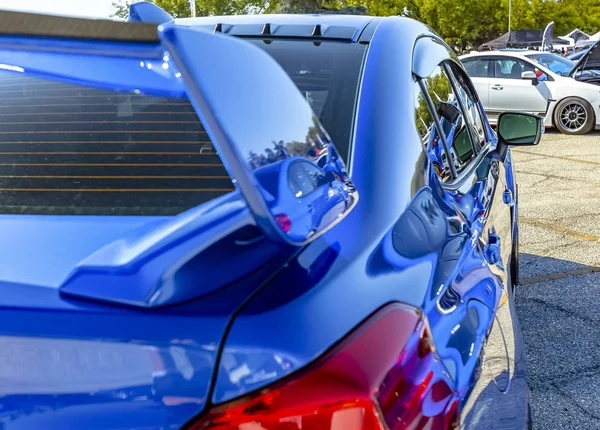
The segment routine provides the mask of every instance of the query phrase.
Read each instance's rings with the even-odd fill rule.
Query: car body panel
[[[491,85],[487,78],[473,77],[471,79],[480,98],[485,107],[490,105],[490,101]]]
[[[86,217],[42,216],[2,215],[0,219],[4,239],[0,244],[0,254],[11,257],[0,259],[0,284],[26,285],[44,288],[58,289],[65,281],[78,263],[100,248],[145,225],[162,222],[163,217]],[[86,235],[86,241],[78,241],[77,238]],[[39,246],[31,247],[32,242],[39,242]],[[30,260],[39,262],[32,266]]]
[[[496,136],[485,120],[487,143],[468,171],[453,183],[442,186],[423,148],[414,122],[415,88],[410,61],[415,44],[445,46],[426,26],[410,19],[394,17],[381,20],[370,37],[357,104],[349,172],[362,199],[339,225],[302,247],[278,245],[266,238],[250,245],[253,253],[261,257],[218,288],[210,288],[230,274],[226,273],[205,280],[202,264],[188,275],[207,283],[193,295],[193,282],[165,306],[147,307],[147,292],[130,302],[115,299],[122,288],[102,289],[100,282],[80,282],[78,290],[64,280],[68,267],[92,254],[87,280],[94,280],[94,270],[122,278],[128,263],[153,261],[150,281],[169,264],[178,264],[213,241],[201,235],[220,225],[233,228],[261,225],[252,204],[245,205],[238,191],[174,217],[113,218],[114,232],[102,238],[102,226],[93,242],[76,247],[48,282],[39,271],[28,277],[19,274],[22,264],[7,279],[0,307],[7,324],[0,333],[8,365],[15,370],[5,387],[0,422],[8,429],[48,426],[59,428],[178,428],[204,411],[208,404],[225,402],[263,387],[306,367],[386,304],[400,302],[423,308],[428,318],[436,346],[461,398],[464,428],[528,425],[528,388],[512,365],[522,357],[522,343],[517,336],[507,343],[504,334],[517,330],[507,273],[513,237],[511,206],[501,200],[505,190],[515,185],[510,157],[500,161],[495,153]],[[139,73],[147,92],[172,95],[191,94],[200,116],[209,123],[214,121],[202,99],[202,87],[211,79],[190,81],[201,72],[184,40],[195,30],[177,28],[169,32],[170,55],[178,59],[174,68],[158,44],[124,52],[124,45],[56,42],[63,48],[56,58],[68,66],[48,62],[53,54],[26,51],[32,49],[32,40],[21,40],[19,55],[11,57],[10,49],[0,49],[0,60],[17,68],[22,60],[34,74],[66,81],[133,89]],[[372,21],[370,17],[274,16],[198,18],[183,22],[188,26],[244,23],[250,25],[332,25],[355,30],[337,30],[353,44]],[[97,47],[98,64],[108,67],[115,58],[128,58],[119,72],[134,70],[128,77],[110,72],[103,84],[103,72],[79,71],[83,57],[73,60],[76,49]],[[431,235],[425,240],[414,240],[407,216],[416,218]],[[227,242],[212,258],[232,265],[231,254],[240,244]],[[154,75],[137,54],[142,52],[164,71]],[[81,234],[80,223],[70,227],[68,240],[88,242]],[[22,220],[17,217],[0,219],[0,229],[11,229]],[[30,219],[42,233],[30,243],[49,237],[43,223]],[[419,244],[427,251],[420,255],[402,243]],[[502,419],[489,413],[490,401],[501,411]],[[208,45],[219,37],[201,33]],[[212,128],[213,137],[220,143],[219,126]],[[180,83],[178,69],[192,88]],[[151,282],[138,281],[134,285],[146,288]],[[81,293],[91,284],[95,294]],[[24,258],[24,245],[14,258]],[[176,246],[191,245],[183,251]]]
[[[496,424],[496,417],[480,417],[489,406],[490,399],[504,397],[510,380],[523,377],[522,371],[515,372],[513,364],[516,356],[522,366],[522,343],[517,342],[505,347],[503,333],[513,329],[514,310],[504,315],[502,323],[495,321],[493,309],[499,306],[509,309],[508,291],[496,276],[505,269],[481,270],[481,256],[459,248],[457,256],[447,252],[441,260],[433,255],[410,261],[397,254],[388,242],[401,214],[414,204],[419,208],[422,194],[417,191],[430,182],[426,168],[427,162],[417,148],[408,144],[382,148],[355,144],[352,167],[353,179],[361,194],[361,202],[344,222],[352,233],[336,229],[307,246],[294,264],[287,267],[238,315],[227,338],[213,396],[213,402],[221,403],[256,390],[286,376],[322,355],[342,336],[357,326],[377,308],[395,300],[425,307],[439,352],[455,380],[464,400],[469,399],[469,414],[478,417],[468,428],[485,423]],[[410,70],[399,60],[412,53],[411,39],[401,43],[391,36],[402,27],[417,36],[424,30],[409,20],[394,18],[382,21],[375,33],[366,60],[356,126],[356,141],[378,139],[387,141],[399,134],[410,134],[410,119],[398,120],[415,96],[407,97],[405,82],[410,80]],[[512,180],[512,170],[501,169],[490,189],[496,194],[488,210],[492,220],[479,225],[484,242],[488,236],[487,229],[496,229],[503,238],[502,259],[506,265],[510,259],[512,232],[510,208],[501,201],[501,194]],[[489,327],[491,333],[485,345],[464,333],[452,335],[452,329],[468,321],[471,304],[480,312],[480,328]],[[441,317],[436,306],[437,299],[455,289],[470,303]],[[517,426],[527,426],[528,389],[523,385],[514,394],[524,407],[504,411],[504,416],[513,417]],[[459,190],[463,196],[471,192],[480,198],[487,189],[475,171]],[[463,262],[462,280],[451,288],[439,288],[439,282],[447,276],[459,276],[443,264],[448,260],[453,268],[457,260]],[[383,116],[361,108],[372,103],[388,106]],[[456,346],[476,349],[479,353],[464,361]],[[282,357],[286,365],[276,369],[262,363],[275,361],[270,356]],[[483,363],[485,377],[474,378],[474,370]],[[236,379],[236,369],[247,369],[248,378]],[[437,189],[426,199],[440,208],[444,205],[433,197]],[[248,347],[258,343],[265,347],[255,351],[248,351]],[[477,361],[484,349],[488,355],[487,360]],[[383,196],[387,187],[395,187],[395,192]],[[337,299],[352,296],[351,302],[343,303]],[[493,131],[487,124],[490,139],[495,143]],[[377,213],[378,224],[368,222]],[[490,167],[482,164],[479,174]],[[407,184],[408,188],[399,188],[398,184]],[[477,396],[469,397],[470,392],[478,392]],[[379,166],[374,171],[369,166]]]

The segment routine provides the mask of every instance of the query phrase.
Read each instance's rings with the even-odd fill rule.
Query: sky
[[[112,8],[112,4],[114,0],[17,0],[0,0],[0,10],[13,10],[51,14],[62,15],[98,18],[109,18]]]

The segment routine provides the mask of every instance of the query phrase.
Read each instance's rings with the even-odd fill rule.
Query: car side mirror
[[[508,146],[527,146],[538,145],[544,130],[543,122],[543,118],[536,115],[524,113],[504,112],[499,115],[497,123],[498,138],[497,151],[500,157],[504,159]]]
[[[532,81],[532,85],[536,86],[539,82],[538,78],[535,72],[533,71],[524,71],[523,73],[522,71],[521,78],[524,80],[530,80]]]

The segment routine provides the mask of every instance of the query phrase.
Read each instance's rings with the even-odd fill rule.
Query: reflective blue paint
[[[2,319],[4,323],[0,332],[2,385],[0,392],[3,407],[0,411],[0,422],[7,428],[33,428],[43,422],[45,428],[67,428],[73,426],[87,428],[177,428],[202,409],[206,399],[217,349],[230,312],[249,291],[242,291],[242,295],[216,296],[201,306],[188,306],[172,312],[150,314],[77,303],[66,308],[63,300],[58,299],[56,292],[44,298],[53,306],[41,309],[33,302],[38,293],[30,290],[31,299],[22,296],[15,304],[3,297]]]
[[[19,284],[52,288],[59,288],[68,277],[78,263],[99,249],[137,229],[142,226],[153,225],[162,220],[157,217],[102,217],[15,215],[0,215],[0,227],[2,234],[0,245],[0,280],[2,284]]]
[[[413,117],[404,113],[414,111],[414,100],[411,69],[405,58],[411,58],[415,36],[427,30],[423,25],[407,19],[388,18],[379,25],[371,42],[365,64],[359,101],[351,169],[350,173],[361,197],[359,203],[343,223],[307,247],[301,255],[305,263],[289,267],[263,291],[260,297],[248,306],[236,319],[226,342],[224,355],[244,344],[258,342],[268,348],[282,351],[310,362],[382,305],[395,300],[421,306],[428,291],[432,268],[430,262],[422,262],[399,272],[386,264],[381,251],[381,240],[393,226],[412,198],[413,193],[424,185],[425,161]],[[220,369],[213,400],[219,403],[230,399],[232,390],[225,369]],[[247,387],[237,386],[237,395],[265,385],[273,380],[266,379]],[[398,43],[397,33],[413,35],[413,39]],[[390,109],[370,109],[373,105],[386,106]]]
[[[72,41],[59,39],[34,39],[22,37],[2,37],[0,43],[0,70],[7,70],[47,79],[110,90],[140,93],[173,97],[183,97],[185,93],[181,80],[176,76],[178,72],[171,64],[162,47],[158,45],[129,43]],[[30,55],[33,50],[36,55]]]
[[[413,116],[415,95],[410,63],[416,38],[430,30],[415,21],[395,17],[382,20],[371,39],[361,83],[349,170],[361,200],[340,224],[300,249],[277,244],[259,236],[248,242],[219,242],[207,264],[193,258],[236,227],[254,225],[253,215],[268,233],[267,210],[258,202],[264,197],[241,187],[247,206],[238,191],[175,217],[66,217],[0,216],[1,285],[0,380],[10,372],[11,382],[0,387],[0,422],[8,429],[35,428],[178,428],[204,410],[208,402],[225,402],[275,381],[309,364],[385,304],[398,301],[421,307],[427,315],[437,349],[461,397],[465,428],[525,424],[528,390],[523,375],[521,346],[507,273],[515,224],[501,193],[515,186],[511,156],[498,162],[493,150],[497,142],[488,123],[490,150],[482,153],[478,170],[468,173],[456,189],[442,187],[421,147]],[[268,143],[285,133],[305,139],[308,123],[295,124],[293,113],[306,116],[306,107],[295,103],[292,85],[259,50],[177,25],[161,31],[162,45],[155,46],[1,38],[0,61],[35,75],[106,88],[169,95],[190,94],[214,141],[240,140],[251,130]],[[257,107],[253,111],[248,97],[238,112],[232,106],[241,96],[228,90],[227,79],[241,74],[226,69],[254,59],[259,59],[253,73],[273,73],[272,88],[253,75],[262,86],[249,91]],[[356,27],[357,35],[370,22],[370,17],[254,17],[227,17],[231,22],[332,23]],[[198,45],[185,44],[202,41],[207,52],[220,46],[232,57],[224,64],[209,74],[194,54]],[[497,264],[487,264],[479,241],[488,246],[492,230],[501,238]],[[214,106],[241,119],[235,126],[209,115]],[[410,211],[428,234],[415,237],[404,215]],[[231,172],[239,155],[225,145],[224,160]],[[205,25],[226,18],[186,20],[184,26]],[[504,418],[482,413],[493,400]],[[38,45],[59,51],[30,53]],[[152,72],[155,63],[169,65],[159,73]],[[206,83],[219,84],[207,98]],[[490,186],[492,200],[480,200]],[[512,343],[505,341],[504,334],[516,333]],[[188,85],[184,88],[178,69]]]
[[[163,219],[159,222],[149,223],[129,232],[122,232],[117,238],[94,250],[75,264],[71,274],[61,286],[61,292],[72,296],[90,298],[144,307],[154,307],[174,304],[202,296],[220,288],[242,277],[271,258],[279,249],[275,244],[265,241],[252,245],[241,246],[230,250],[229,257],[238,263],[232,268],[229,263],[216,261],[211,265],[202,265],[198,258],[208,261],[215,256],[205,254],[214,253],[213,248],[240,229],[255,224],[239,193],[231,193],[173,217]],[[227,245],[234,244],[232,239]]]
[[[291,232],[285,232],[278,224],[262,192],[250,162],[255,154],[263,154],[275,143],[300,145],[308,151],[318,144],[327,148],[329,154],[336,153],[334,145],[312,110],[292,80],[270,55],[255,46],[233,38],[200,30],[167,25],[159,34],[186,82],[186,91],[212,141],[221,155],[231,177],[235,178],[236,187],[240,190],[257,222],[269,238],[282,243],[302,245],[310,238],[316,237],[343,220],[353,207],[358,197],[355,192],[346,190],[344,198],[346,203],[338,215],[324,225],[322,221],[306,232],[292,228]],[[310,215],[308,206],[299,203],[294,210],[302,217]],[[341,167],[337,173],[341,176],[344,169],[343,161],[338,160]],[[352,184],[348,182],[348,189],[353,190]],[[290,154],[284,154],[283,158],[289,158]]]
[[[129,22],[139,22],[163,24],[172,21],[173,17],[165,11],[153,3],[142,1],[130,5],[128,19]]]
[[[512,333],[514,313],[505,314],[499,323],[494,309],[508,309],[504,301],[507,296],[505,266],[488,267],[477,241],[489,241],[487,228],[500,228],[505,243],[498,261],[510,260],[509,210],[502,201],[503,175],[489,176],[496,139],[488,122],[484,123],[492,150],[484,153],[480,168],[468,177],[458,193],[439,188],[422,153],[412,114],[414,97],[410,66],[405,59],[411,58],[413,45],[418,35],[429,32],[424,26],[406,19],[388,18],[379,25],[370,43],[359,99],[351,169],[352,178],[361,196],[360,203],[342,224],[306,247],[295,264],[289,265],[235,319],[222,353],[228,367],[220,366],[212,401],[221,403],[265,386],[314,360],[363,321],[376,309],[391,301],[401,301],[423,307],[428,315],[438,351],[454,381],[469,419],[491,399],[507,390],[507,381],[522,378],[522,360],[516,373],[513,365],[522,345],[505,345],[503,333]],[[392,252],[388,241],[396,221],[405,211],[419,189],[430,185],[434,198],[451,223],[441,230],[447,235],[431,254],[409,258]],[[520,407],[502,413],[523,424],[527,423],[527,401],[521,400]],[[458,296],[457,309],[442,314],[437,304],[451,292]],[[285,369],[274,369],[265,364],[274,353],[291,357]],[[232,378],[230,368],[250,368],[248,381]],[[260,344],[268,351],[261,350],[252,355],[237,353],[242,346]],[[482,197],[490,185],[495,197],[482,206]],[[456,225],[459,206],[465,211],[468,222]],[[492,426],[498,426],[497,417],[478,420]],[[475,311],[477,320],[469,330],[461,330],[473,317]],[[480,378],[484,349],[488,357],[483,366],[485,378]],[[522,400],[524,387],[512,394]],[[432,214],[423,214],[422,221],[427,224]],[[505,173],[512,182],[512,169]],[[258,380],[251,375],[263,375]]]
[[[326,172],[327,166],[323,170],[315,163],[303,157],[295,156],[255,169],[254,173],[259,182],[259,186],[272,213],[278,215],[285,215],[290,220],[291,226],[288,234],[293,240],[301,242],[314,233],[330,225],[332,221],[342,216],[347,209],[348,191],[346,186],[332,175],[328,176]],[[303,192],[302,185],[308,185],[313,188],[312,182],[307,183],[310,179],[304,169],[311,169],[319,174],[318,188],[308,193]],[[267,187],[274,174],[279,179],[272,185],[275,196],[270,194],[262,185],[264,182]],[[299,168],[302,175],[299,179],[294,173]]]

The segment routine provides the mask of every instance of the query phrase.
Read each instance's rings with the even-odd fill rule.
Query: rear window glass
[[[234,190],[233,184],[189,100],[113,92],[24,76],[0,71],[0,213],[29,214],[114,215],[174,215]],[[269,53],[285,69],[322,122],[343,158],[347,161],[351,139],[360,73],[366,48],[362,45],[335,42],[275,41],[249,40]],[[273,150],[265,154],[255,154],[254,164],[258,167],[282,149],[273,141]],[[290,155],[299,155],[293,144],[285,149]],[[266,190],[277,198],[277,189]]]
[[[344,161],[348,162],[354,122],[354,117],[363,62],[366,51],[366,45],[357,43],[337,42],[322,42],[287,40],[256,40],[248,39],[248,41],[263,49],[274,58],[292,79],[314,111],[331,138]],[[294,148],[285,148],[293,154]]]
[[[111,92],[0,72],[0,213],[38,214],[151,215],[166,215],[178,213],[233,190],[233,184],[188,100]]]

